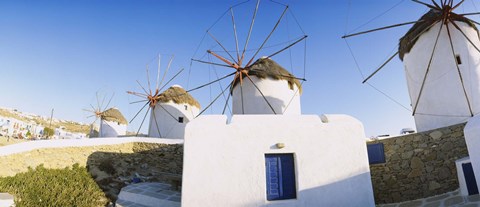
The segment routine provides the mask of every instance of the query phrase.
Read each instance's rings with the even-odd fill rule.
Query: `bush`
[[[44,137],[48,138],[54,135],[54,131],[53,129],[48,127],[44,127],[43,133]]]
[[[98,186],[85,168],[75,164],[72,168],[56,169],[45,169],[42,164],[34,169],[29,168],[28,172],[18,174],[12,177],[8,177],[0,178],[0,192],[6,192],[15,195],[15,202],[17,207],[28,206],[75,206],[80,207],[105,206],[108,201],[103,192]]]

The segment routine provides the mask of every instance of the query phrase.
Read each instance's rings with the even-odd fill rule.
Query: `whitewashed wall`
[[[363,127],[361,123],[354,118],[344,115],[329,115],[321,117],[314,115],[291,115],[287,116],[269,115],[234,115],[230,124],[226,124],[227,116],[212,115],[200,117],[191,122],[186,129],[184,149],[184,162],[182,196],[182,206],[188,207],[193,206],[316,206],[374,206],[373,192],[370,178],[367,152]],[[266,201],[266,180],[265,153],[294,153],[295,161],[297,189],[297,199],[278,201]],[[275,147],[276,143],[284,143],[285,147],[281,150]]]
[[[250,76],[255,85],[253,84],[248,78],[244,78],[243,81],[242,90],[239,83],[234,87],[232,98],[233,114],[273,114],[272,108],[275,110],[276,114],[301,115],[300,96],[300,92],[295,84],[293,90],[289,88],[288,81],[284,80],[277,80],[267,77],[264,79],[257,78],[256,76]],[[258,87],[270,104],[272,109],[255,86],[256,85]],[[242,109],[242,97],[241,92],[243,89],[243,112]]]
[[[465,140],[467,145],[468,152],[475,176],[477,184],[480,188],[480,116],[473,116],[467,123],[464,129]]]
[[[118,124],[118,122],[107,121],[105,120],[101,120],[100,122],[99,137],[114,137],[126,135],[126,130],[127,126],[123,124]]]
[[[192,106],[188,104],[177,104],[172,101],[165,103],[158,103],[154,110],[155,116],[152,111],[150,115],[149,130],[148,136],[151,137],[168,138],[183,139],[184,137],[186,124],[192,120],[199,112],[199,108]],[[184,120],[183,123],[179,123],[178,118],[183,116]]]
[[[440,36],[422,94],[420,98],[415,116],[416,127],[419,132],[452,125],[464,122],[471,117],[452,51],[445,25]],[[405,54],[404,59],[405,70],[412,108],[416,105],[422,84],[429,62],[437,35],[440,28],[440,23],[438,23],[427,32],[420,36],[410,52]],[[472,108],[474,114],[480,113],[480,54],[456,28],[449,22],[450,30],[454,47],[456,54],[460,56],[462,63],[460,69],[465,86]],[[477,32],[465,23],[461,22],[456,22],[469,38],[480,48],[480,41]]]

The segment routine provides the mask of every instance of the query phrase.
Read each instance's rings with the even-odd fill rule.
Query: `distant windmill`
[[[148,107],[146,112],[137,132],[138,134],[147,116],[150,111],[150,119],[148,133],[148,137],[169,138],[176,138],[180,139],[184,137],[184,132],[186,124],[198,114],[200,109],[200,104],[186,91],[180,85],[174,85],[163,91],[164,88],[184,70],[182,69],[178,72],[169,80],[164,85],[163,83],[173,60],[173,55],[170,59],[161,79],[160,80],[161,57],[159,54],[158,59],[157,78],[155,83],[155,87],[152,91],[150,81],[148,65],[146,70],[148,89],[146,88],[137,80],[138,85],[142,88],[142,92],[127,91],[127,93],[143,99],[131,103],[145,103],[141,109],[137,112],[130,122],[134,120],[146,107]]]
[[[417,0],[412,1],[428,7],[429,11],[416,21],[403,23],[342,36],[345,38],[400,26],[413,24],[409,31],[400,39],[398,51],[362,82],[366,82],[372,77],[397,55],[404,63],[412,109],[418,131],[424,131],[464,122],[480,112],[480,44],[479,33],[476,26],[480,24],[466,16],[479,15],[480,12],[459,14],[453,12],[465,1],[462,0],[455,4],[453,0],[444,0],[438,1],[432,0],[432,4],[425,3]]]
[[[96,94],[97,103],[97,107],[95,107],[90,103],[91,109],[85,109],[83,110],[93,114],[87,117],[88,118],[95,117],[95,120],[89,125],[91,126],[90,133],[90,137],[114,137],[126,135],[126,128],[128,123],[124,117],[118,109],[114,107],[112,108],[108,108],[110,103],[114,96],[113,93],[105,107],[104,105],[107,96],[100,98],[98,92]],[[99,131],[95,131],[96,125],[96,121],[100,119]]]
[[[235,17],[234,10],[242,11],[241,5],[250,5],[245,2],[230,7],[207,31],[205,35],[210,37],[214,45],[206,48],[206,54],[192,58],[193,62],[233,69],[233,72],[199,87],[190,90],[190,91],[216,83],[233,76],[225,88],[221,86],[222,91],[200,113],[205,112],[218,99],[228,91],[222,113],[224,113],[232,96],[233,114],[301,114],[300,95],[302,91],[302,84],[305,79],[297,77],[276,62],[271,59],[286,51],[290,51],[290,57],[286,56],[280,59],[287,62],[291,60],[289,66],[292,66],[292,54],[290,50],[300,42],[305,42],[305,47],[298,53],[303,53],[304,57],[299,59],[304,63],[306,43],[307,36],[296,22],[301,33],[299,37],[283,39],[278,34],[279,25],[288,23],[287,19],[288,13],[296,21],[288,6],[273,1],[260,5],[269,10],[269,14],[259,12],[260,2],[259,0],[254,4],[250,4],[254,9],[247,8],[254,13],[246,11]],[[254,27],[269,28],[264,37],[260,37],[259,33],[253,33]],[[225,27],[216,28],[217,23],[223,21],[231,24],[231,28]],[[279,17],[271,21],[265,19],[272,16],[277,10]],[[224,32],[226,28],[234,31],[230,33]],[[272,39],[276,40],[275,44],[268,44]],[[245,31],[239,30],[239,28],[249,28]],[[220,38],[215,37],[214,33],[219,34]],[[257,16],[265,20],[260,22]],[[250,45],[257,45],[252,49]],[[294,56],[301,55],[295,52]],[[240,22],[236,17],[240,16]],[[245,22],[245,25],[237,25]],[[278,43],[281,38],[283,42]],[[216,46],[219,50],[214,50]],[[285,29],[290,28],[286,25]]]

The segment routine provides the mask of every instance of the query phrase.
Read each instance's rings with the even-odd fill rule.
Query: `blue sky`
[[[115,94],[111,105],[119,108],[129,121],[141,106],[128,103],[138,99],[126,94],[127,90],[140,91],[136,79],[146,86],[146,64],[150,65],[150,75],[154,83],[157,54],[162,53],[162,73],[171,54],[176,55],[166,79],[168,79],[181,69],[186,68],[173,83],[191,87],[213,80],[215,74],[203,66],[189,63],[198,45],[209,45],[208,40],[201,42],[206,30],[230,7],[240,1],[163,1],[143,0],[65,1],[12,1],[0,0],[0,106],[9,107],[46,116],[55,107],[55,117],[90,123],[83,109],[96,102],[95,93]],[[360,31],[398,23],[417,20],[426,10],[425,6],[406,0],[377,1],[373,0],[357,1],[344,0],[304,1],[278,1],[289,5],[290,9],[307,35],[306,78],[302,100],[302,113],[307,114],[348,114],[360,120],[364,125],[367,136],[382,134],[397,134],[404,127],[414,127],[413,117],[409,111],[366,84],[361,84],[362,78],[344,40],[339,37],[348,32]],[[396,50],[399,38],[408,30],[409,26],[389,30],[351,38],[347,40],[362,71],[367,76]],[[407,108],[410,104],[401,61],[396,59],[369,82],[374,86]],[[252,42],[261,41],[273,25],[271,21],[281,13],[281,6],[265,0],[261,2]],[[293,36],[301,34],[290,13],[287,30],[285,26],[280,27],[269,44],[273,45],[287,34]],[[249,1],[235,12],[239,28],[251,19],[241,16],[250,16],[255,2]],[[221,31],[232,31],[231,26],[221,20],[211,31],[223,40],[233,37]],[[193,94],[206,106],[210,98],[218,93],[208,88]],[[469,0],[459,9],[460,13],[468,11],[478,11],[479,3]],[[295,75],[303,77],[303,61],[296,61],[299,65]],[[303,47],[292,48],[295,58],[303,55]],[[141,120],[137,118],[128,129],[135,132]],[[229,69],[217,69],[220,75],[229,73]],[[212,109],[206,114],[222,112]],[[200,57],[204,50],[197,53]],[[240,39],[246,35],[239,35]]]

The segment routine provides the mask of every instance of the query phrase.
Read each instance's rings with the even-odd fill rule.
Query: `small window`
[[[456,61],[458,65],[461,65],[462,63],[460,55],[456,55]]]
[[[377,143],[375,144],[367,144],[367,148],[368,154],[369,164],[378,164],[385,163],[384,147],[383,143]]]
[[[185,110],[188,110],[188,106],[186,105],[184,105]]]
[[[184,117],[179,117],[178,120],[179,123],[184,123]]]
[[[295,171],[294,158],[293,154],[289,153],[290,154],[265,154],[266,178],[266,182],[267,200],[270,201],[292,199],[296,199],[296,184]]]

